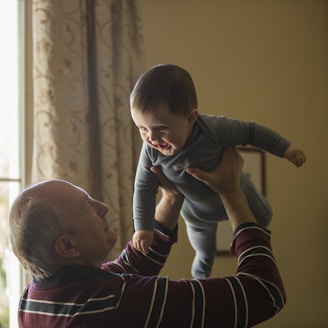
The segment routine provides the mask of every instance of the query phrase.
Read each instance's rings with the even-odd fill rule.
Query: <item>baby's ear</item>
[[[197,119],[198,115],[198,111],[197,109],[193,109],[188,115],[188,118],[189,122],[194,123]]]

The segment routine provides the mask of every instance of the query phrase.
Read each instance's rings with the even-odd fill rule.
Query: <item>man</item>
[[[183,198],[157,167],[152,169],[160,181],[163,191],[162,198],[156,210],[156,228],[152,245],[146,254],[137,251],[130,240],[118,259],[112,262],[102,263],[116,241],[116,235],[108,227],[105,216],[109,208],[104,204],[91,198],[84,190],[62,180],[50,180],[32,186],[22,192],[14,202],[10,216],[11,242],[15,253],[23,265],[33,275],[33,280],[25,290],[19,306],[19,323],[21,327],[193,327],[249,327],[266,320],[276,314],[285,304],[285,291],[270,247],[270,233],[257,224],[239,184],[242,159],[234,148],[225,148],[220,163],[215,171],[208,173],[195,168],[189,168],[188,173],[205,183],[221,197],[235,235],[231,251],[239,257],[237,273],[235,277],[174,281],[157,276],[177,236],[177,221]]]

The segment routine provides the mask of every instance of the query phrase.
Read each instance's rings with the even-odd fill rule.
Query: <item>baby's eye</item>
[[[165,126],[158,126],[157,129],[158,131],[162,131],[161,132],[166,130],[168,128]]]
[[[148,130],[144,127],[140,126],[139,129],[141,132],[145,132]]]

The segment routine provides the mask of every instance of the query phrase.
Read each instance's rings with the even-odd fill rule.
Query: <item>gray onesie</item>
[[[144,143],[141,151],[135,179],[133,214],[135,230],[152,230],[154,226],[154,215],[156,203],[156,195],[159,187],[157,178],[150,170],[150,166],[160,166],[166,177],[171,180],[185,197],[180,216],[185,220],[189,240],[196,253],[192,266],[192,274],[194,278],[206,278],[210,276],[213,262],[216,252],[216,238],[217,222],[227,219],[224,207],[216,193],[203,183],[195,179],[185,171],[187,167],[196,167],[209,172],[214,170],[218,163],[223,146],[251,145],[280,157],[283,157],[284,152],[290,145],[289,141],[271,129],[252,122],[230,119],[223,116],[211,116],[200,114],[195,124],[191,135],[179,153],[171,156],[165,156],[155,149]],[[255,187],[246,174],[241,175],[241,187],[245,193],[251,209],[258,222],[265,227],[269,224],[272,214],[270,205],[265,197],[257,191]]]

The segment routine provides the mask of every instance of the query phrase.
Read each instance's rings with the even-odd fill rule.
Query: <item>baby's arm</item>
[[[295,166],[299,167],[303,165],[305,163],[306,159],[305,153],[299,148],[293,145],[290,145],[286,150],[284,154],[284,158],[285,158],[295,165]]]
[[[155,220],[163,226],[172,231],[174,231],[177,225],[178,220],[180,211],[184,198],[184,196],[179,192],[177,188],[172,182],[167,179],[159,167],[152,166],[151,170],[155,175],[158,180],[162,192],[162,196],[156,207]],[[154,233],[150,230],[139,230],[134,233],[133,238],[133,244],[136,249],[146,254],[152,242]]]
[[[133,235],[133,246],[138,250],[144,253],[146,253],[148,252],[148,248],[151,244],[153,239],[154,232],[149,230],[139,230],[141,231],[136,231]]]

